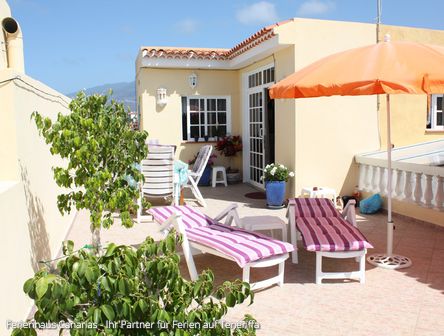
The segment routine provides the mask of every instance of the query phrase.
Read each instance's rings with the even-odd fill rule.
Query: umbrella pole
[[[390,94],[386,94],[387,124],[387,170],[388,168],[387,177],[388,178],[387,185],[387,209],[388,213],[387,224],[387,254],[373,254],[368,256],[367,259],[370,264],[387,269],[399,269],[408,267],[412,265],[412,261],[407,257],[393,254],[393,237],[394,225],[392,219],[392,154],[391,129]]]
[[[387,230],[387,255],[388,257],[392,256],[393,252],[393,233],[394,227],[392,219],[392,157],[391,128],[391,123],[390,100],[390,95],[386,93],[387,124],[387,165],[388,169],[387,178],[388,178],[387,185],[387,209],[388,213]]]

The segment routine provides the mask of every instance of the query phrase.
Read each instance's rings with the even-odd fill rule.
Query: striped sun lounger
[[[240,222],[235,203],[214,219],[204,214],[195,208],[187,206],[172,206],[151,208],[149,211],[157,222],[165,224],[162,226],[174,225],[183,236],[183,246],[184,254],[192,281],[198,278],[192,255],[193,250],[198,250],[205,253],[210,253],[236,262],[243,270],[243,281],[249,282],[250,267],[267,267],[279,264],[279,272],[278,276],[255,283],[250,286],[255,289],[262,288],[277,283],[283,285],[284,263],[288,257],[288,253],[293,251],[293,245],[269,237],[261,234],[229,225],[233,219],[238,226]],[[219,222],[224,217],[228,218],[225,225]]]
[[[354,207],[354,201],[348,203],[342,214],[337,211],[332,203],[329,199],[313,198],[296,198],[289,201],[288,215],[290,224],[292,244],[296,247],[297,233],[301,234],[304,247],[308,250],[316,253],[316,283],[321,283],[324,278],[332,279],[358,277],[361,283],[365,283],[365,256],[367,249],[373,247],[359,230],[356,226]],[[322,272],[322,257],[339,258],[357,258],[360,264],[359,271],[353,272]],[[295,250],[292,255],[293,264],[298,262],[297,251]]]

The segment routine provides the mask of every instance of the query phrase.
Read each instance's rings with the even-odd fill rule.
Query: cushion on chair
[[[279,255],[294,251],[293,245],[269,237],[255,232],[242,229],[221,224],[213,224],[205,227],[197,227],[186,230],[187,236],[189,240],[212,248],[222,253],[231,257],[241,268],[251,262],[267,258],[272,256]]]
[[[161,223],[168,219],[172,214],[177,213],[182,214],[182,220],[185,228],[191,228],[209,225],[216,223],[213,219],[194,208],[184,205],[186,206],[174,206],[154,207],[149,209],[148,212],[153,216],[155,220]]]
[[[167,219],[174,213],[178,213],[182,214],[182,221],[185,227],[186,235],[189,240],[212,248],[236,261],[240,267],[244,267],[247,263],[293,251],[294,249],[293,245],[269,237],[255,232],[235,227],[225,225],[217,222],[197,209],[187,206],[169,206],[165,207],[150,208],[149,211],[157,222],[163,222]]]
[[[339,251],[355,251],[362,250],[365,248],[374,248],[372,246],[361,232],[341,217],[300,217],[296,219],[296,225],[302,236],[304,247],[309,251],[328,251],[332,252]]]
[[[339,213],[335,208],[331,200],[324,198],[298,198],[296,199],[290,199],[288,204],[295,204],[295,209],[296,217],[342,217]]]

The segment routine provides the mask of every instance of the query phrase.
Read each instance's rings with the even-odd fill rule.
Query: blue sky
[[[376,0],[276,0],[256,1],[242,0],[238,1],[228,0],[224,1],[128,0],[124,1],[110,0],[8,0],[13,15],[20,23],[24,37],[26,71],[31,76],[64,93],[103,84],[134,80],[134,63],[139,46],[169,46],[231,48],[264,26],[293,17],[303,17],[372,23],[376,21]],[[382,0],[382,22],[386,24],[428,28],[444,30],[444,0]]]

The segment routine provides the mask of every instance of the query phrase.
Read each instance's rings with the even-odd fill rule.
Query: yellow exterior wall
[[[224,70],[163,69],[142,68],[137,75],[137,97],[140,98],[141,128],[149,132],[149,139],[156,139],[165,144],[173,144],[177,146],[176,157],[185,162],[193,158],[204,143],[187,142],[182,140],[182,110],[181,97],[194,95],[209,96],[231,96],[231,117],[232,125],[231,134],[236,135],[241,134],[241,122],[238,71]],[[159,107],[156,103],[156,90],[161,87],[167,89],[168,103],[163,107]],[[214,152],[218,155],[217,164],[232,165],[241,170],[241,155],[237,155],[231,162],[225,158],[221,158],[218,152]],[[188,76],[194,72],[198,77],[198,84],[194,90],[188,85]]]
[[[277,99],[275,102],[275,156],[276,162],[284,165],[292,171],[297,172],[298,168],[296,158],[296,115],[295,111],[296,101],[293,99]],[[295,47],[292,46],[280,51],[275,54],[275,80],[278,81],[295,71]],[[289,197],[295,195],[295,188],[297,177],[290,179],[287,185],[287,194]]]
[[[426,95],[391,95],[391,127],[392,143],[397,147],[403,146],[416,143],[435,140],[444,137],[444,131],[438,131],[426,130],[427,111],[428,107]],[[380,37],[382,40],[385,34],[390,34],[392,41],[410,41],[444,46],[444,31],[404,27],[382,25],[380,29]],[[387,129],[386,114],[386,100],[384,96],[381,96],[381,102],[379,114],[381,138],[382,148],[386,148],[387,137],[386,136]]]
[[[61,159],[50,154],[49,148],[38,134],[35,124],[30,118],[31,113],[37,110],[42,114],[55,119],[58,112],[66,113],[68,109],[60,99],[49,96],[18,80],[0,86],[1,117],[0,124],[3,128],[3,121],[8,119],[9,133],[0,132],[0,140],[1,152],[6,154],[2,159],[0,183],[0,225],[2,234],[0,236],[0,255],[9,257],[2,258],[4,273],[0,280],[0,296],[3,302],[14,303],[0,305],[0,321],[9,319],[18,321],[24,319],[30,310],[32,303],[24,294],[22,288],[23,284],[39,267],[38,261],[49,259],[56,256],[74,218],[75,212],[62,216],[57,209],[56,196],[62,192],[53,179],[52,167],[63,164]],[[68,98],[26,75],[20,74],[21,78],[39,90],[60,96],[68,102]],[[16,77],[16,73],[6,70],[0,72],[0,80]],[[11,333],[6,331],[5,322],[0,327],[0,334],[5,335]]]
[[[291,159],[294,152],[295,179],[293,188],[294,195],[298,195],[302,187],[309,186],[328,187],[335,188],[338,194],[350,194],[357,182],[358,172],[353,160],[356,153],[379,149],[378,126],[375,95],[366,97],[329,97],[292,100],[291,99],[281,100],[276,104],[277,125],[285,131],[279,136],[278,158]],[[334,21],[294,19],[294,21],[276,28],[281,43],[294,45],[294,71],[290,61],[284,68],[276,69],[279,73],[277,80],[327,55],[347,49],[375,43],[376,39],[375,25]],[[283,154],[287,138],[288,143],[294,142],[296,147]],[[290,134],[292,126],[295,125],[295,135]]]

